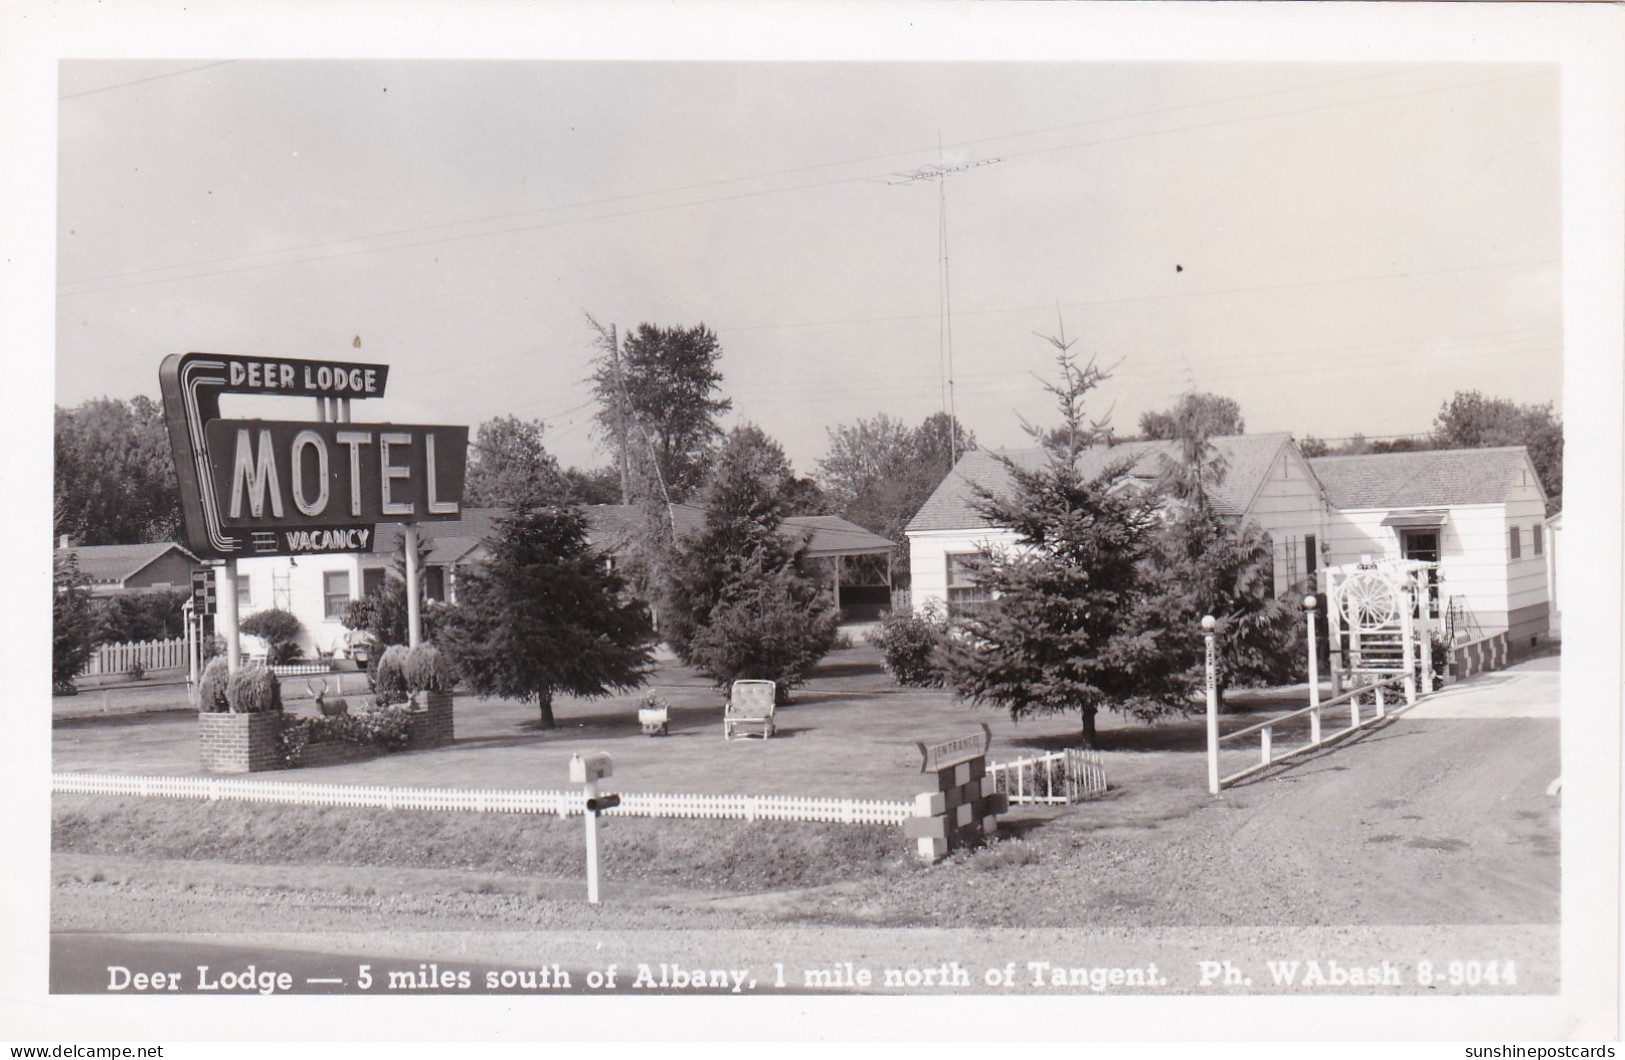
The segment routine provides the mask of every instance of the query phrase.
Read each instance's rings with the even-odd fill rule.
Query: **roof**
[[[807,555],[811,557],[889,553],[894,546],[892,541],[840,517],[831,515],[786,517],[781,525],[786,530],[803,530],[808,533]]]
[[[781,525],[785,532],[806,532],[808,554],[815,557],[883,553],[892,549],[894,543],[836,515],[786,517]],[[454,564],[464,559],[490,535],[494,521],[506,513],[501,509],[464,508],[459,519],[420,523],[420,536],[432,545],[425,562],[433,564]],[[599,547],[613,550],[643,533],[643,510],[637,505],[593,505],[582,508],[590,537]],[[704,530],[706,509],[693,504],[671,504],[670,511],[679,539],[696,535]],[[390,555],[398,550],[402,530],[398,524],[379,525],[373,554]]]
[[[463,508],[458,519],[429,521],[418,524],[419,541],[430,546],[424,563],[437,565],[453,565],[465,557],[490,535],[494,521],[504,514],[503,509],[483,508]],[[378,524],[372,554],[382,557],[393,556],[400,549],[400,540],[404,532],[401,523]]]
[[[1530,469],[1530,482],[1539,487],[1538,477],[1533,473],[1524,446],[1480,449],[1457,449],[1310,458],[1309,465],[1323,485],[1332,504],[1339,509],[1366,509],[1424,507],[1504,503],[1517,481],[1517,471]]]
[[[986,528],[992,525],[976,508],[977,486],[999,495],[1009,487],[1011,478],[998,453],[977,450],[966,453],[906,527],[906,532]],[[1209,491],[1212,503],[1220,514],[1241,515],[1247,512],[1282,448],[1291,443],[1287,433],[1214,437],[1208,440],[1227,467],[1223,481]],[[1175,459],[1178,442],[1158,440],[1129,442],[1091,448],[1078,455],[1077,468],[1085,477],[1097,476],[1116,462],[1128,462],[1130,478],[1148,483],[1161,476],[1164,458]],[[1045,450],[1035,448],[1002,453],[1018,467],[1031,470],[1041,467],[1048,458]]]
[[[57,548],[57,553],[71,552],[76,554],[80,570],[91,584],[121,584],[172,550],[178,551],[190,562],[201,567],[201,561],[187,549],[173,542],[120,545],[79,545],[65,549]]]

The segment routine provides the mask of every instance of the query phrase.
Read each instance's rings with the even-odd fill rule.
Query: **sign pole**
[[[237,567],[235,558],[227,558],[221,563],[217,603],[220,631],[225,640],[229,673],[236,674],[241,667],[241,648],[239,640],[239,615],[238,606]]]
[[[408,618],[409,647],[417,647],[422,639],[422,630],[420,592],[420,577],[418,569],[418,536],[416,523],[406,523],[402,525],[404,545],[406,553],[406,587]]]
[[[1220,791],[1218,749],[1219,736],[1215,638],[1214,631],[1216,619],[1209,614],[1201,619],[1204,632],[1205,650],[1206,721],[1208,753],[1208,787],[1211,795],[1218,795]]]
[[[187,636],[189,687],[195,689],[198,681],[201,633],[201,616],[197,615],[189,598],[182,607]]]

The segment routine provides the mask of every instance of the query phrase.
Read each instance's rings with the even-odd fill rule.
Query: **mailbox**
[[[618,794],[603,794],[593,797],[589,797],[586,801],[586,808],[589,813],[596,814],[620,805],[622,797]]]
[[[611,776],[613,772],[611,757],[607,753],[595,752],[586,755],[574,754],[570,762],[570,780],[575,783],[592,783]]]

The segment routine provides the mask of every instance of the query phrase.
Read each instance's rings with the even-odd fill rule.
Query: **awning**
[[[1419,511],[1395,512],[1391,513],[1383,520],[1382,525],[1398,528],[1438,528],[1443,526],[1447,520],[1448,512],[1444,510],[1417,510]]]

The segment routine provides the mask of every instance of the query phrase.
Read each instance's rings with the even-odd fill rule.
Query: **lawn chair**
[[[733,683],[725,712],[725,739],[732,740],[737,732],[741,736],[750,735],[754,729],[764,739],[771,737],[775,730],[773,716],[776,699],[776,682],[769,680],[740,680]]]

